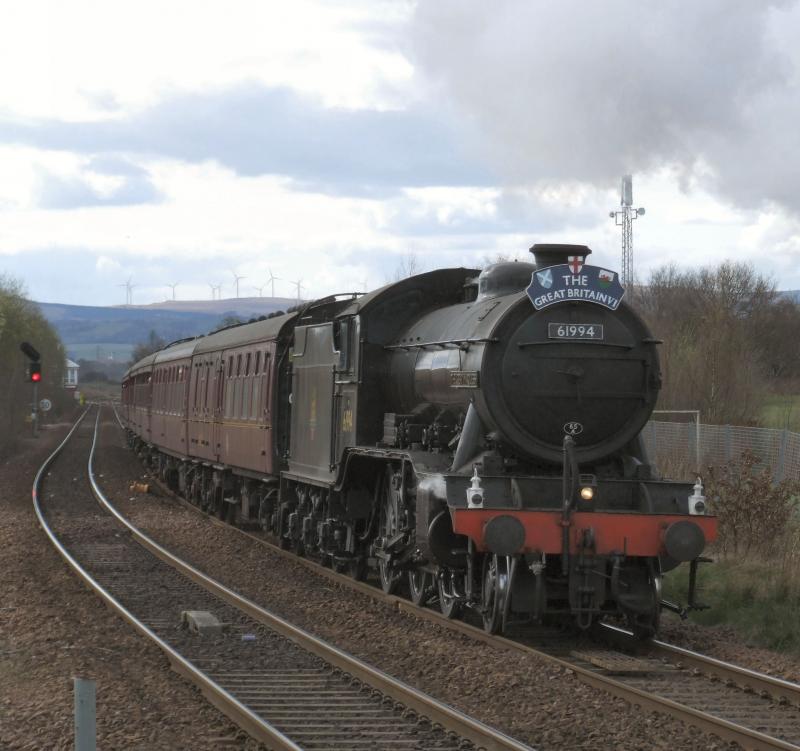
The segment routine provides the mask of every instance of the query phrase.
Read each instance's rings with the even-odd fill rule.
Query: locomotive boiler
[[[694,571],[706,544],[716,537],[716,519],[706,513],[701,486],[658,479],[640,437],[662,387],[656,340],[629,304],[614,272],[586,263],[591,250],[585,246],[534,245],[532,263],[499,263],[482,270],[444,269],[412,277],[363,296],[336,296],[312,303],[295,312],[171,346],[132,367],[123,384],[124,415],[134,443],[164,477],[191,500],[239,523],[259,523],[290,547],[360,578],[374,569],[385,591],[405,590],[416,603],[436,602],[448,617],[468,608],[480,614],[487,632],[501,631],[511,622],[565,619],[585,628],[606,615],[622,616],[640,636],[655,633],[661,606],[661,573],[687,561]],[[170,392],[152,388],[166,378],[178,378]]]

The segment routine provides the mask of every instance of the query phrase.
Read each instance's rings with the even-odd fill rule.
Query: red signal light
[[[37,361],[29,363],[29,380],[34,383],[37,383],[41,381],[41,364]]]
[[[31,381],[33,382],[37,382],[41,381],[41,373],[34,373],[32,374],[31,375]]]

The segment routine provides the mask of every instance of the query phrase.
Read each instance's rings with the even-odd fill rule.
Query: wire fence
[[[642,434],[650,458],[663,473],[669,470],[683,474],[698,471],[707,466],[718,466],[737,461],[746,451],[755,456],[760,463],[770,468],[775,482],[787,479],[800,480],[800,433],[776,429],[719,425],[699,424],[699,431],[696,422],[679,422],[649,421]],[[697,466],[699,456],[700,467]]]

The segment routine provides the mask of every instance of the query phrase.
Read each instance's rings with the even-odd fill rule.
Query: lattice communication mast
[[[632,191],[632,175],[623,175],[621,185],[620,209],[609,213],[610,217],[614,219],[616,225],[622,227],[622,253],[620,274],[622,285],[632,285],[634,281],[633,262],[633,238],[632,223],[637,217],[645,214],[644,207],[633,208]]]

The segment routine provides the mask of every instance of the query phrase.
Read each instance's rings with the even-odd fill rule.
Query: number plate
[[[479,371],[450,371],[450,386],[454,388],[478,388],[479,382]]]
[[[583,323],[579,324],[571,323],[548,323],[548,339],[591,340],[604,340],[604,328],[602,324],[597,324]]]

